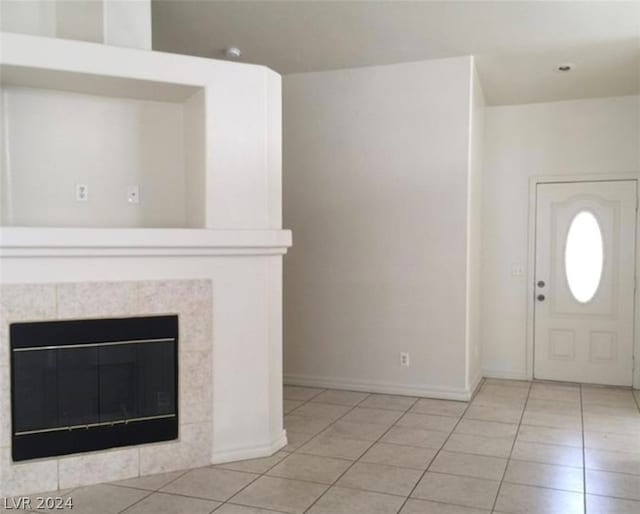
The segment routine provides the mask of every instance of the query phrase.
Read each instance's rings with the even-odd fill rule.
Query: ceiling
[[[223,59],[223,50],[232,45],[242,49],[241,61],[262,64],[284,74],[376,65],[474,54],[487,100],[490,104],[526,103],[581,98],[640,94],[640,1],[421,1],[409,2],[396,0],[378,1],[235,1],[153,0],[153,49]],[[564,74],[553,71],[554,66],[566,62],[574,64],[573,71]]]

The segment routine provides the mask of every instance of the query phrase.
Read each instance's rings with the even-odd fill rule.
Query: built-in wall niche
[[[204,228],[205,136],[204,89],[194,86],[45,70],[3,66],[2,71],[2,113],[1,224],[6,226],[73,227],[143,227],[162,228],[179,227]]]

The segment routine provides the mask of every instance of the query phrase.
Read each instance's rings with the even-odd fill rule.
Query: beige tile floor
[[[535,383],[486,379],[472,403],[285,386],[285,423],[291,444],[272,457],[208,467],[65,491],[74,501],[73,513],[188,514],[271,514],[275,513],[344,514],[463,514],[501,513],[524,514],[640,514],[640,395],[629,390],[551,383]]]

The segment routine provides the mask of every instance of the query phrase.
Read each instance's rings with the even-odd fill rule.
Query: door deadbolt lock
[[[545,295],[541,294],[537,296],[537,300],[541,302],[545,300]]]
[[[545,286],[546,285],[544,281],[542,280],[541,280],[537,282],[537,286],[541,288]]]

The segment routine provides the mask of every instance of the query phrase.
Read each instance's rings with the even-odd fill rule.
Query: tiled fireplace
[[[4,492],[33,491],[62,489],[87,484],[204,465],[210,462],[211,446],[212,289],[210,280],[170,280],[164,281],[0,285],[0,421],[0,475]],[[15,341],[16,333],[27,330],[37,331],[30,341],[42,340],[42,323],[28,324],[23,322],[55,322],[56,337],[51,336],[51,347],[65,344],[59,333],[65,326],[60,320],[81,320],[92,319],[98,332],[108,333],[119,320],[161,319],[164,326],[147,333],[157,335],[168,328],[176,315],[180,337],[178,347],[178,409],[179,415],[178,438],[174,441],[129,446],[77,454],[82,448],[72,448],[73,455],[17,461],[16,457],[35,457],[33,445],[14,445],[12,457],[11,391],[11,341],[9,326]],[[152,348],[147,344],[147,350],[156,352],[155,359],[162,359],[168,348]],[[134,321],[133,335],[146,333]],[[79,429],[78,425],[89,421],[79,419],[76,412],[75,430]],[[55,449],[44,444],[45,453],[55,453]],[[38,398],[32,397],[31,409],[37,408]],[[81,337],[71,331],[70,342]],[[77,382],[78,391],[88,386]],[[20,342],[17,347],[34,348]],[[66,353],[80,350],[64,349]],[[40,417],[34,424],[42,423]],[[27,352],[19,352],[23,358]],[[169,404],[167,413],[173,410]]]
[[[12,457],[14,462],[177,439],[179,418],[177,397],[178,383],[178,315],[161,315],[153,316],[26,322],[10,323],[12,444]]]

